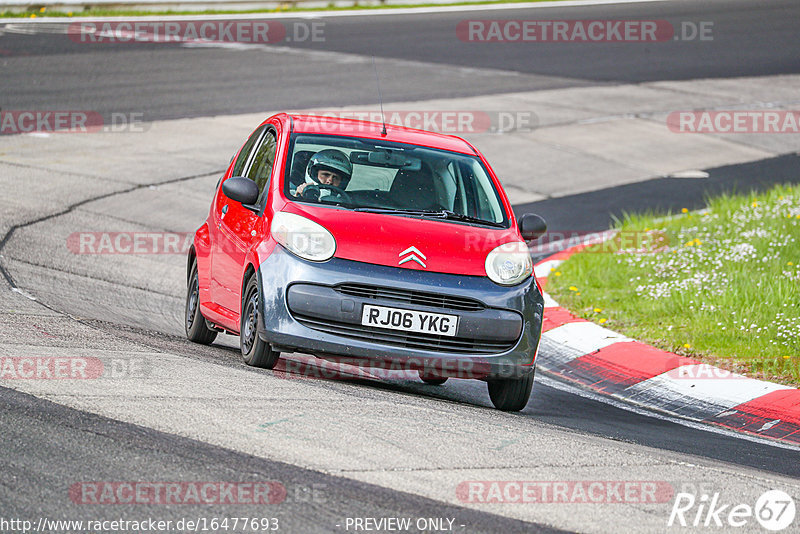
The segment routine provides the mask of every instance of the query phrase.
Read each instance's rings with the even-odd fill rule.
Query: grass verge
[[[624,217],[617,225],[617,238],[603,245],[596,245],[574,255],[548,276],[548,291],[559,304],[580,316],[651,345],[750,376],[800,386],[800,186],[783,185],[761,194],[729,195],[708,199],[708,209],[663,217],[650,214]]]

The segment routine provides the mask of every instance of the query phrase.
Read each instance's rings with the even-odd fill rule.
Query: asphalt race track
[[[404,530],[362,521],[409,517],[412,532],[764,532],[754,517],[743,528],[667,525],[678,491],[733,505],[753,505],[765,491],[779,489],[800,500],[800,451],[790,446],[707,428],[608,400],[540,375],[528,406],[516,415],[493,410],[483,382],[454,380],[434,387],[407,376],[325,378],[325,363],[311,362],[312,377],[298,377],[285,369],[307,359],[294,354],[275,371],[256,370],[242,363],[237,339],[222,335],[210,348],[191,344],[182,333],[186,259],[181,255],[77,255],[65,245],[76,231],[190,232],[202,223],[218,177],[259,116],[277,109],[373,107],[377,101],[371,55],[375,56],[386,104],[427,101],[431,107],[471,109],[522,109],[541,96],[571,99],[569,120],[536,110],[544,126],[565,124],[571,135],[596,123],[588,95],[602,95],[613,108],[654,123],[672,108],[666,105],[641,112],[630,91],[665,91],[689,108],[697,97],[721,106],[766,101],[796,109],[800,91],[783,77],[800,74],[800,3],[723,0],[708,2],[672,1],[599,6],[279,18],[284,25],[324,22],[325,41],[280,42],[274,45],[84,44],[67,39],[63,24],[0,21],[0,108],[4,110],[93,110],[103,117],[136,114],[142,127],[120,132],[0,136],[0,178],[7,194],[0,201],[0,267],[5,280],[0,296],[0,356],[88,357],[119,373],[96,380],[0,380],[0,532],[19,532],[2,520],[172,520],[171,532],[195,531],[185,521],[228,517],[275,518],[281,532],[396,532]],[[580,162],[592,178],[547,187],[548,176],[526,177],[513,162],[528,136],[483,135],[476,142],[505,173],[517,213],[541,212],[553,228],[600,231],[624,211],[699,209],[705,194],[800,181],[800,165],[794,138],[702,144],[691,163],[710,174],[707,180],[686,181],[637,164],[606,169]],[[653,43],[466,43],[454,38],[458,22],[468,19],[628,19],[713,22],[713,40]],[[494,504],[468,500],[458,488],[468,481],[524,481],[552,484],[649,482],[671,490],[653,501]],[[215,504],[105,503],[81,497],[88,486],[109,483],[276,483],[282,498],[269,505],[224,502]],[[48,526],[46,532],[127,532],[119,526],[97,528]],[[614,151],[622,138],[596,138],[597,151]],[[761,95],[761,77],[776,87],[776,96]],[[547,141],[569,153],[572,140]],[[732,97],[718,101],[730,82]]]
[[[258,46],[235,53],[223,48],[188,48],[173,44],[122,43],[100,44],[74,42],[52,27],[32,37],[20,22],[3,31],[0,58],[4,74],[0,107],[7,109],[90,109],[106,113],[144,112],[144,120],[242,113],[261,110],[372,103],[378,102],[370,56],[376,57],[386,101],[403,101],[575,86],[718,77],[760,76],[794,73],[800,68],[800,36],[796,30],[797,4],[789,0],[762,2],[728,0],[711,2],[678,1],[585,7],[578,13],[570,8],[461,12],[437,14],[327,17],[316,21],[324,23],[324,41],[282,41],[267,54],[259,53]],[[665,20],[679,28],[682,22],[712,22],[713,40],[645,43],[538,43],[534,49],[522,43],[469,43],[452,38],[459,21],[477,19],[578,19]],[[316,19],[276,19],[289,28]],[[300,50],[320,53],[299,56]]]

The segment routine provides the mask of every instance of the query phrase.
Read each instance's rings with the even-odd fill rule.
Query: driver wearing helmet
[[[307,169],[306,183],[300,184],[295,195],[310,199],[317,199],[321,196],[327,196],[333,194],[337,194],[337,190],[344,190],[351,179],[352,171],[352,165],[347,155],[337,149],[325,149],[316,153],[310,158]]]

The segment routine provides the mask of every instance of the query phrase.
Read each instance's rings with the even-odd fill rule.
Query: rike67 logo
[[[701,494],[683,492],[677,493],[667,524],[668,527],[716,528],[725,529],[744,527],[752,524],[753,518],[762,527],[770,531],[782,531],[794,523],[796,508],[793,498],[782,490],[770,490],[761,495],[752,506],[746,503],[732,503],[723,501],[717,491],[711,495],[705,492]]]

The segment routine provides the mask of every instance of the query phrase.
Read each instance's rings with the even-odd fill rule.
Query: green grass
[[[574,255],[548,277],[548,291],[560,304],[578,315],[652,345],[747,375],[800,386],[800,186],[785,185],[760,194],[730,195],[709,199],[707,209],[664,217],[651,215],[625,216],[616,229],[620,231],[616,240]]]
[[[24,12],[0,11],[0,18],[77,17],[104,17],[170,15],[206,15],[229,14],[247,14],[262,13],[266,15],[277,13],[317,11],[337,11],[377,9],[401,9],[439,6],[443,7],[454,6],[522,3],[552,1],[554,0],[486,0],[466,1],[443,4],[427,3],[380,5],[359,5],[354,1],[354,5],[348,6],[336,6],[331,3],[326,7],[300,7],[291,5],[291,1],[287,1],[283,7],[271,9],[235,10],[170,10],[166,11],[96,8],[92,8],[75,12],[49,11],[40,7],[33,7]]]

